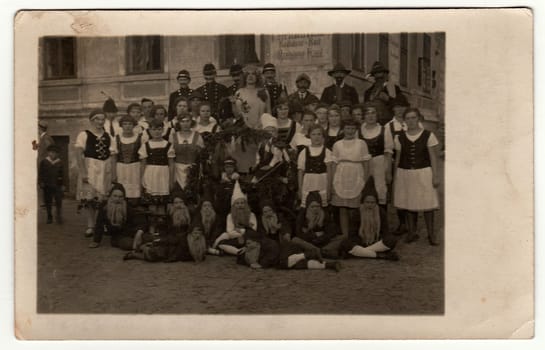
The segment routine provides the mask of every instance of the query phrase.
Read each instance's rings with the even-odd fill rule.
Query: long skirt
[[[140,164],[138,161],[133,163],[117,163],[116,172],[117,170],[117,181],[122,184],[125,189],[127,198],[139,198],[141,195],[141,177]]]
[[[431,167],[419,169],[404,169],[398,168],[396,172],[394,187],[394,206],[399,209],[403,209],[411,211],[427,211],[439,208],[439,202],[437,192],[433,185],[432,179],[433,175]]]
[[[378,155],[380,156],[373,157],[370,162],[370,172],[374,179],[376,191],[377,191],[379,204],[387,204],[387,191],[386,178],[385,168],[386,170],[384,155]]]
[[[92,158],[85,158],[84,160],[87,171],[88,183],[83,183],[82,174],[79,173],[77,187],[77,199],[80,200],[85,199],[90,200],[96,197],[100,200],[104,199],[107,195],[111,187],[112,173],[111,159],[109,158],[105,160],[99,160]]]

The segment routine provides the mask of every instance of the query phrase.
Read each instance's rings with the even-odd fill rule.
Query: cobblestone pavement
[[[444,267],[443,230],[439,230],[440,248],[428,245],[422,217],[419,218],[421,240],[411,244],[400,241],[396,249],[401,259],[397,262],[368,259],[343,260],[343,269],[338,273],[331,270],[255,270],[235,264],[235,257],[207,256],[205,263],[150,263],[142,261],[122,261],[124,252],[109,246],[109,237],[105,237],[101,247],[94,249],[86,248],[91,239],[84,237],[84,216],[76,214],[76,201],[65,200],[65,221],[63,225],[45,224],[45,212],[41,212],[38,229],[38,313],[133,313],[154,314],[159,313],[252,314],[313,313],[336,314],[442,314],[444,309]],[[392,211],[390,215],[391,226],[395,228],[396,218]],[[442,211],[435,225],[442,228]]]

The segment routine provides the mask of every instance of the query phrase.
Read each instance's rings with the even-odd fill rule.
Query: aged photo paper
[[[533,13],[527,8],[504,9],[376,10],[147,11],[20,11],[15,18],[14,126],[15,160],[15,330],[17,338],[30,340],[93,339],[185,339],[190,340],[261,339],[528,339],[534,335],[533,60]],[[281,70],[297,64],[303,70],[282,74],[279,83],[288,86],[288,93],[293,93],[298,73],[308,73],[316,93],[332,81],[326,72],[350,70],[334,64],[350,60],[352,69],[363,72],[351,78],[369,86],[366,74],[378,59],[387,61],[391,78],[405,87],[404,78],[417,80],[425,98],[433,95],[441,103],[417,101],[426,125],[440,125],[444,168],[440,244],[435,251],[437,266],[416,265],[424,273],[439,273],[436,291],[430,291],[418,274],[407,277],[414,280],[418,296],[396,290],[395,282],[385,292],[401,301],[438,298],[431,308],[397,309],[395,300],[381,308],[374,308],[372,299],[362,308],[334,308],[343,299],[325,300],[313,304],[302,295],[293,295],[293,312],[249,311],[238,305],[240,313],[228,308],[219,313],[207,313],[204,305],[180,312],[148,307],[161,298],[161,292],[143,295],[140,306],[93,301],[95,309],[63,307],[63,301],[47,294],[57,281],[81,281],[76,265],[71,272],[39,268],[38,252],[46,246],[37,237],[44,211],[38,198],[36,151],[31,143],[36,139],[38,121],[46,119],[53,130],[70,129],[69,136],[52,135],[67,148],[76,143],[74,130],[84,130],[84,123],[73,121],[64,101],[80,101],[80,109],[87,111],[119,90],[120,97],[162,96],[158,100],[166,100],[183,68],[187,67],[193,75],[207,62],[216,62],[220,76],[228,77],[229,65],[238,61],[230,55],[229,45],[250,45],[261,66],[270,60]],[[155,36],[168,39],[149,42],[161,49],[184,37],[217,38],[230,35],[237,39],[202,40],[180,49],[206,53],[189,63],[172,57],[144,62],[124,55],[140,45],[126,36]],[[115,50],[95,50],[76,64],[60,56],[43,58],[44,38],[106,38]],[[344,274],[342,270],[334,278],[362,278],[357,282],[372,288],[372,280],[394,278],[388,273],[369,276]],[[411,257],[402,256],[385,270],[402,276]],[[276,283],[256,294],[265,300],[275,298],[275,288],[289,288],[288,284]],[[109,271],[91,271],[87,284],[104,283]],[[59,228],[46,244],[51,248],[68,233]],[[111,70],[128,76],[124,86],[108,75]],[[65,172],[70,181],[67,192],[76,193],[73,170]],[[403,70],[403,62],[415,59],[415,74]],[[155,75],[156,81],[146,82],[136,74],[142,71]],[[79,247],[66,247],[74,256],[81,248],[88,255],[87,241]],[[78,73],[88,74],[91,66],[99,76],[80,80]],[[74,52],[91,52],[82,39]],[[81,271],[92,270],[93,261],[81,261]],[[356,53],[368,50],[371,42],[377,56]],[[428,249],[427,236],[415,247]],[[136,266],[128,280],[139,280]],[[74,290],[85,294],[87,287],[74,285]],[[78,215],[66,209],[64,220]],[[191,88],[203,83],[202,77],[197,77]],[[407,42],[419,42],[412,52]],[[384,295],[375,292],[377,306]],[[50,78],[70,78],[63,83]],[[61,47],[67,43],[59,40],[53,43]],[[195,273],[209,273],[199,266]],[[154,281],[138,281],[150,287]],[[52,275],[40,276],[38,271],[46,271]],[[98,84],[105,90],[88,88]],[[306,271],[285,271],[294,275]],[[51,116],[63,115],[59,122]],[[105,56],[122,58],[108,61]],[[251,271],[253,277],[264,271]],[[230,292],[218,290],[216,296]],[[119,66],[106,66],[119,61]]]

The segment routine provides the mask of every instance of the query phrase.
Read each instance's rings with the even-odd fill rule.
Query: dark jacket
[[[396,99],[388,95],[388,91],[385,85],[380,91],[386,93],[389,97],[388,101],[384,101],[379,98],[372,98],[373,91],[374,85],[367,89],[364,93],[364,102],[374,101],[377,105],[378,122],[382,125],[384,125],[393,118],[393,113],[392,104]],[[399,86],[395,85],[396,96],[399,98],[405,98]]]
[[[176,108],[175,103],[178,98],[183,97],[189,98],[189,97],[193,92],[194,90],[190,88],[186,88],[188,89],[179,89],[171,93],[169,97],[168,113],[168,119],[171,120],[176,116]]]
[[[329,86],[324,89],[321,96],[321,102],[325,103],[329,105],[334,104],[334,103],[338,104],[342,101],[349,101],[353,105],[359,103],[359,99],[358,94],[355,88],[345,83],[341,89],[342,93],[342,96],[337,96],[337,90],[335,84]]]
[[[48,158],[44,158],[40,163],[38,174],[38,181],[41,186],[48,187],[55,187],[63,185],[63,166],[62,161],[58,158],[54,163],[50,162]]]

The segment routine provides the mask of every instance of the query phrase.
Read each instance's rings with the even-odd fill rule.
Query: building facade
[[[277,80],[288,87],[288,93],[295,92],[295,78],[299,73],[306,72],[312,80],[310,90],[319,97],[324,87],[333,83],[327,73],[337,61],[352,70],[346,81],[356,87],[361,101],[364,91],[372,84],[365,78],[374,61],[380,61],[389,68],[391,80],[400,86],[412,105],[420,108],[425,118],[425,126],[436,131],[441,140],[444,136],[444,95],[445,33],[359,33],[353,34],[296,35],[166,36],[92,37],[41,37],[39,48],[39,117],[48,121],[49,131],[61,148],[61,156],[67,164],[67,184],[70,192],[74,194],[77,173],[73,147],[77,134],[88,126],[87,115],[91,109],[101,108],[107,96],[112,96],[122,115],[129,103],[138,102],[145,97],[167,106],[169,93],[179,88],[175,78],[179,70],[187,68],[192,78],[190,87],[195,88],[203,84],[202,68],[205,63],[213,63],[218,69],[218,81],[230,86],[229,66],[234,63],[242,64],[271,62],[277,66]]]

